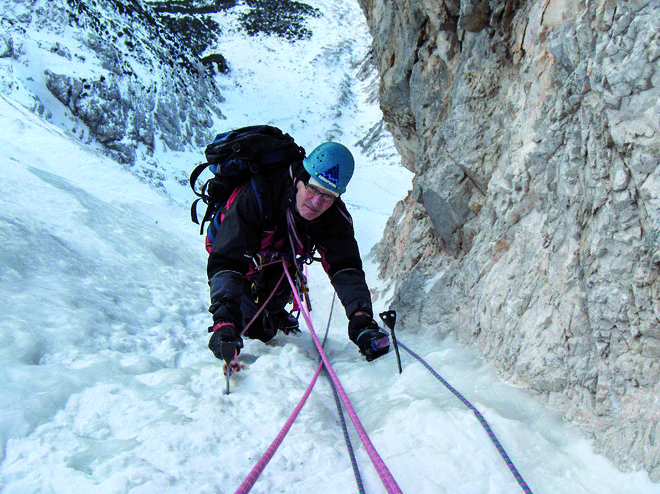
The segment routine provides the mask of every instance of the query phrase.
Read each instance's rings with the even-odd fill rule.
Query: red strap
[[[212,328],[213,333],[214,332],[223,327],[229,326],[233,326],[233,324],[228,322],[222,322],[217,324]]]

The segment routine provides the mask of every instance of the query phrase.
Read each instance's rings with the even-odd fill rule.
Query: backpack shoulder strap
[[[270,194],[265,178],[261,173],[252,175],[251,182],[259,208],[261,214],[265,224],[269,226],[272,218],[272,206]]]
[[[207,162],[199,165],[191,172],[189,180],[190,186],[193,191],[199,198],[203,198],[204,192],[203,188],[201,192],[197,192],[195,187],[198,179],[201,174],[210,164]]]

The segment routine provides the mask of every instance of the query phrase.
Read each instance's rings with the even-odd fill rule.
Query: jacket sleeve
[[[236,327],[242,329],[242,317],[240,307],[243,285],[244,276],[235,271],[224,270],[216,273],[209,281],[212,304],[209,309],[213,316],[214,325],[220,322],[231,322]]]
[[[350,268],[338,272],[331,278],[331,282],[341,302],[345,309],[346,315],[350,319],[355,312],[359,310],[363,310],[373,317],[373,312],[370,293],[362,269]]]
[[[241,298],[243,291],[244,277],[248,271],[251,255],[256,253],[260,244],[261,230],[261,215],[255,199],[253,189],[247,184],[240,192],[235,201],[226,212],[218,230],[207,264],[207,273],[209,281],[211,304],[209,311],[213,313],[214,323],[221,322],[230,322],[240,329],[242,320],[240,308]]]
[[[336,205],[326,212],[327,216],[314,225],[314,239],[324,267],[349,319],[357,310],[365,310],[371,317],[373,314],[370,291],[367,285],[358,246],[350,217],[341,202],[337,201]]]

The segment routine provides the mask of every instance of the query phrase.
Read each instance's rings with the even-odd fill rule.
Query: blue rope
[[[525,481],[508,455],[486,420],[480,412],[462,395],[444,379],[421,357],[399,341],[398,345],[419,361],[437,379],[451,392],[468,408],[473,411],[482,426],[486,431],[489,437],[522,489],[527,494],[532,494],[532,491]]]
[[[348,452],[358,489],[359,494],[365,494],[365,490],[363,484],[359,468],[357,462],[347,426],[340,399],[335,386],[326,368],[324,367],[325,372],[329,380],[334,396],[342,428],[344,439]],[[328,335],[336,296],[333,292],[333,297],[329,316],[325,334],[322,344],[324,348]]]

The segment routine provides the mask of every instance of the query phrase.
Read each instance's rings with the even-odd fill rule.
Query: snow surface
[[[242,354],[249,368],[233,377],[233,393],[226,397],[220,364],[207,349],[208,291],[205,279],[205,250],[184,204],[191,197],[173,183],[170,198],[3,95],[0,99],[0,314],[0,461],[0,489],[4,493],[228,493],[238,487],[293,411],[316,369],[319,359],[310,335],[278,336],[270,345],[248,340]],[[355,78],[370,43],[360,10],[353,1],[314,0],[325,16],[309,22],[316,35],[311,41],[291,44],[270,38],[245,38],[227,30],[221,44],[234,72],[224,82],[226,128],[260,122],[274,123],[290,131],[308,150],[329,136],[348,144],[358,157],[358,169],[346,195],[355,222],[371,288],[382,286],[367,253],[378,240],[394,204],[410,186],[410,175],[397,164],[391,142],[380,142],[378,150],[365,154],[355,145],[381,117],[371,92],[373,80]],[[520,493],[522,491],[473,414],[412,358],[403,353],[403,374],[397,374],[394,353],[368,364],[346,337],[346,319],[341,310],[333,311],[326,351],[364,426],[404,493]],[[527,393],[501,381],[493,369],[450,337],[439,338],[437,328],[397,328],[400,339],[423,357],[482,412],[534,493],[660,493],[645,473],[622,473],[592,450],[591,443]],[[357,491],[329,383],[320,379],[293,427],[252,490],[259,493],[345,493]],[[310,269],[313,321],[318,334],[324,333],[332,301],[331,287],[317,265]],[[385,492],[355,433],[352,437],[367,493]],[[161,155],[162,166],[183,167],[175,155]],[[376,310],[386,310],[386,301],[377,300]]]

